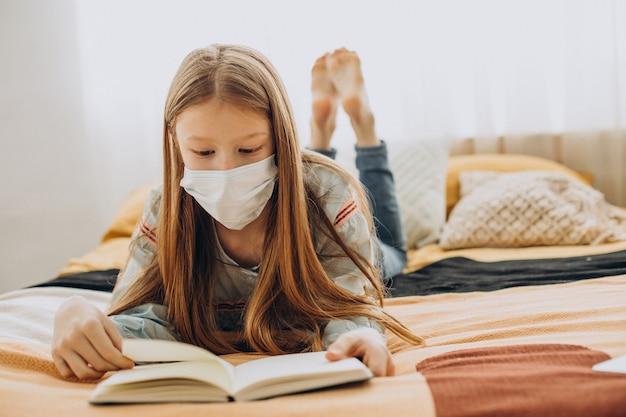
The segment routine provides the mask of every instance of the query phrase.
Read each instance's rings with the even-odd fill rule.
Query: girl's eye
[[[214,153],[215,152],[211,150],[208,150],[204,151],[195,151],[193,152],[200,156],[208,156]]]
[[[241,148],[240,147],[239,152],[246,154],[250,154],[253,153],[261,148],[259,147],[257,148]]]

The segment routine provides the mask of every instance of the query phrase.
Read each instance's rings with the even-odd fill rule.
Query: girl
[[[301,150],[287,94],[275,69],[259,52],[242,46],[216,45],[191,52],[183,61],[173,81],[164,108],[164,183],[152,192],[133,239],[129,261],[119,277],[107,316],[80,296],[68,299],[56,313],[51,356],[63,377],[99,378],[107,371],[132,367],[133,363],[121,353],[122,337],[174,339],[198,345],[219,354],[250,350],[273,354],[326,349],[329,360],[358,356],[378,376],[395,374],[383,331],[387,328],[408,342],[420,344],[424,341],[382,310],[383,287],[381,278],[400,272],[407,257],[384,143],[376,136],[373,117],[367,102],[358,55],[342,48],[317,60],[312,71],[313,111],[311,147],[320,151]],[[330,144],[339,102],[349,116],[357,137],[357,164],[363,181],[372,194],[382,240],[377,239],[367,198],[361,185],[330,159],[319,153],[335,156]]]

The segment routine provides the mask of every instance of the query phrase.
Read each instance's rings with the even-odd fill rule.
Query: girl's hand
[[[359,357],[365,363],[375,376],[391,376],[395,375],[395,367],[390,353],[383,338],[381,337],[380,333],[371,328],[360,328],[343,334],[337,338],[337,340],[328,347],[326,358],[332,361],[350,357]]]
[[[56,366],[61,374],[66,378],[74,376],[83,379],[92,379],[99,378],[109,371],[133,367],[134,362],[122,355],[122,337],[115,325],[102,311],[82,297],[78,296],[73,296],[63,303],[59,308],[55,316],[52,340],[52,357]]]

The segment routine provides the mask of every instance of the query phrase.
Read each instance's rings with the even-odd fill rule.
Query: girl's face
[[[177,118],[175,131],[184,164],[189,170],[228,170],[263,160],[276,152],[269,120],[264,115],[257,111],[226,103],[214,98],[200,104],[192,106],[182,111]]]

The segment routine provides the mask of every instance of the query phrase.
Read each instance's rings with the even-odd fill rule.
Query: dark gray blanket
[[[481,262],[461,257],[445,259],[409,273],[395,276],[390,284],[390,296],[395,297],[456,292],[490,291],[517,286],[554,284],[606,276],[626,274],[626,250],[612,253],[577,257],[493,262]],[[50,280],[34,286],[58,286],[91,289],[110,292],[114,287],[119,270],[113,269],[102,271],[94,271],[69,275]]]
[[[424,295],[455,292],[492,291],[505,288],[518,286],[554,284],[606,276],[626,274],[626,250],[612,253],[577,257],[491,262],[481,262],[461,257],[448,258],[409,273],[395,276],[391,285],[391,296],[396,297],[412,295]]]

